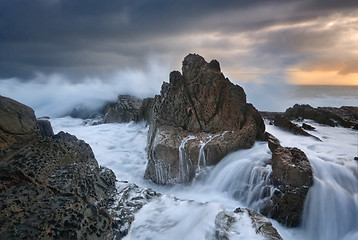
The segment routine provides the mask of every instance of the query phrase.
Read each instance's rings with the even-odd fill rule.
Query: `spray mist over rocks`
[[[140,98],[151,97],[159,92],[161,84],[167,77],[169,70],[169,64],[164,64],[155,59],[149,59],[144,69],[127,69],[115,72],[104,78],[94,77],[82,79],[73,79],[60,74],[56,74],[46,75],[39,73],[32,79],[26,81],[16,78],[4,79],[0,79],[0,95],[6,96],[12,98],[29,106],[34,109],[37,117],[45,116],[58,117],[69,115],[74,107],[82,107],[91,111],[95,111],[101,109],[107,102],[115,102],[118,94],[128,94]]]
[[[172,63],[163,61],[156,57],[150,56],[146,59],[147,64],[143,67],[133,68],[128,68],[116,71],[100,77],[90,77],[77,79],[56,73],[50,74],[36,73],[34,78],[25,80],[18,78],[0,79],[0,95],[12,98],[31,107],[35,110],[37,117],[45,116],[58,117],[69,115],[74,108],[82,107],[91,111],[101,109],[107,102],[115,102],[118,95],[128,94],[139,98],[152,97],[159,93],[162,82],[168,80],[168,74],[173,68]],[[251,103],[260,111],[273,111],[271,112],[283,111],[296,103],[303,104],[310,103],[312,107],[325,106],[331,106],[336,107],[354,105],[358,100],[358,87],[346,86],[334,87],[336,86],[305,86],[291,85],[283,80],[273,82],[267,79],[262,83],[252,82],[243,82],[230,76],[231,81],[242,86],[247,94],[247,100]]]

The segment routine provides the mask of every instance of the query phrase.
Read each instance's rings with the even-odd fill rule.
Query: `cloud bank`
[[[37,117],[45,116],[56,117],[60,117],[71,113],[74,107],[82,107],[91,111],[96,111],[102,108],[106,103],[116,101],[118,94],[128,94],[140,98],[151,97],[159,93],[162,82],[168,80],[168,68],[153,61],[149,61],[144,70],[136,70],[130,69],[119,71],[110,76],[105,80],[97,78],[87,78],[79,82],[74,81],[63,75],[55,74],[50,75],[38,74],[30,81],[23,82],[22,80],[15,78],[8,79],[0,81],[0,94],[14,99],[32,107],[35,111]]]
[[[164,62],[172,62],[174,69],[180,67],[180,60],[190,52],[197,52],[209,59],[221,58],[222,65],[229,69],[235,69],[248,72],[260,70],[262,74],[258,76],[261,80],[274,81],[269,77],[264,78],[267,71],[282,72],[290,66],[304,71],[332,69],[331,65],[341,74],[358,73],[357,61],[358,31],[358,1],[323,1],[315,0],[293,1],[206,1],[202,0],[194,1],[185,0],[175,1],[153,0],[123,1],[109,0],[105,1],[85,0],[12,0],[14,1],[0,1],[0,78],[33,79],[38,71],[45,74],[64,74],[78,81],[91,77],[102,77],[122,69],[144,67],[147,56],[152,55]]]

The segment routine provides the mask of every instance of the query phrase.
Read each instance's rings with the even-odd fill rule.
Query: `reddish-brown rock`
[[[272,172],[269,177],[273,185],[277,188],[271,197],[261,208],[260,213],[273,218],[282,223],[292,227],[297,227],[300,223],[304,205],[304,202],[309,189],[313,183],[313,175],[310,163],[305,153],[299,149],[295,148],[282,147],[277,139],[270,134],[268,137],[268,143],[269,147],[272,152],[272,157],[271,162],[272,168]]]
[[[202,166],[215,164],[227,154],[238,149],[251,148],[256,139],[263,139],[265,128],[262,118],[254,107],[246,102],[246,94],[241,87],[230,82],[221,72],[219,63],[215,60],[208,63],[200,55],[190,54],[183,60],[182,74],[174,70],[170,75],[170,83],[163,83],[161,93],[154,98],[154,104],[148,139],[148,163],[145,177],[157,183],[164,184],[191,181],[195,175],[196,171]]]

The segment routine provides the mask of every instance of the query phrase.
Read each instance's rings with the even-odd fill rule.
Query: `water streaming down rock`
[[[271,126],[266,125],[267,129],[276,136],[282,139],[282,143],[286,145],[294,145],[304,150],[311,162],[314,178],[314,183],[307,195],[304,208],[302,229],[306,239],[326,239],[330,240],[339,239],[358,239],[358,164],[353,159],[357,146],[355,142],[357,137],[357,131],[351,129],[335,128],[324,126],[311,121],[305,121],[316,128],[315,134],[324,142],[318,142],[313,139],[309,139],[303,140],[303,137],[291,136]]]
[[[184,183],[189,181],[190,172],[189,172],[191,167],[193,164],[185,148],[186,144],[189,140],[193,140],[197,137],[189,135],[183,139],[180,146],[179,147],[179,175],[178,173],[179,178],[179,182]]]
[[[357,192],[357,162],[353,160],[357,150],[357,132],[349,129],[326,127],[311,121],[304,121],[316,128],[315,134],[324,142],[317,141],[312,138],[293,135],[267,123],[266,129],[280,139],[282,146],[298,147],[304,151],[312,164],[315,183],[311,189],[307,198],[303,220],[304,226],[294,229],[288,229],[274,222],[283,239],[357,239],[357,220],[355,216],[358,216]],[[228,172],[237,163],[237,170],[232,170],[232,181],[236,181],[237,177],[245,179],[246,184],[242,184],[241,189],[249,189],[250,183],[260,182],[259,177],[267,181],[266,175],[271,174],[271,167],[266,164],[272,156],[265,142],[257,142],[252,149],[242,150],[229,155],[215,167],[206,179],[202,178],[189,186],[177,186],[173,188],[165,188],[158,186],[162,193],[184,199],[194,199],[200,202],[218,202],[232,210],[240,206],[256,209],[260,202],[255,202],[254,196],[260,196],[260,191],[254,188],[250,191],[242,191],[247,197],[243,195],[240,202],[233,200],[233,196],[239,196],[239,192],[230,191],[230,180],[228,174],[220,173],[224,168]],[[145,131],[145,125],[125,124],[109,126],[105,125],[86,127],[78,123],[76,127],[78,136],[93,144],[95,155],[98,147],[103,145],[103,138],[112,142],[123,141],[123,144],[117,144],[116,148],[121,147],[126,141],[131,143],[129,151],[118,152],[115,158],[121,161],[115,161],[117,165],[112,167],[118,176],[133,175],[132,181],[141,185],[146,184],[142,180],[142,174],[137,174],[145,171],[145,161],[141,171],[133,167],[125,167],[124,163],[138,158],[137,152],[144,151],[139,156],[144,157],[145,138],[130,142],[138,132]],[[135,218],[146,217],[149,223],[161,222],[166,224],[165,217],[173,216],[158,214],[158,219],[154,222],[151,208],[147,217],[144,212]],[[71,124],[67,122],[56,122],[52,119],[53,125],[57,128],[72,132],[75,128],[66,128]],[[106,165],[112,162],[107,153],[97,157],[101,164]],[[148,228],[137,234],[144,236],[154,230]],[[188,210],[185,203],[182,208],[177,209],[177,216],[180,220],[179,212]],[[275,188],[262,191],[263,195],[268,197]],[[165,211],[171,211],[171,200],[166,206],[161,208]],[[189,215],[193,217],[193,209],[203,205],[193,204]],[[210,142],[203,149],[207,158]],[[246,178],[240,172],[247,168]],[[177,230],[175,236],[179,236],[182,230]],[[196,220],[204,220],[204,214]],[[185,222],[186,214],[183,219],[179,222]],[[118,128],[127,130],[118,132]],[[200,150],[194,157],[198,158]],[[111,137],[109,133],[116,133]],[[162,232],[162,236],[169,238]],[[108,129],[104,132],[100,129]],[[211,212],[214,207],[210,206]],[[221,137],[216,137],[213,141]],[[172,209],[174,214],[176,209]]]
[[[225,131],[221,134],[217,134],[213,135],[214,134],[208,134],[205,139],[201,140],[199,145],[200,147],[199,154],[198,158],[197,171],[196,175],[198,176],[201,172],[202,167],[206,168],[205,167],[207,166],[207,158],[205,152],[205,148],[211,141],[217,137],[221,136],[223,138],[227,131]],[[207,155],[209,151],[207,148]]]
[[[246,150],[242,150],[232,153],[227,156],[218,164],[215,167],[203,183],[202,191],[211,191],[224,192],[228,195],[240,201],[243,205],[255,210],[259,210],[261,205],[270,198],[276,188],[272,186],[269,177],[272,171],[271,165],[268,164],[271,157],[270,151],[268,150],[266,142],[257,142],[252,149]]]
[[[194,54],[189,54],[183,61],[182,73],[174,70],[170,75],[170,83],[163,83],[160,95],[155,96],[148,137],[148,164],[145,174],[145,178],[162,185],[180,183],[184,182],[188,183],[195,178],[201,158],[197,157],[204,151],[202,143],[207,141],[213,133],[221,135],[222,139],[216,139],[204,148],[211,153],[205,156],[205,165],[215,165],[226,155],[231,152],[252,147],[256,140],[263,139],[265,126],[260,115],[252,104],[247,103],[245,91],[241,87],[230,82],[222,73],[218,61],[212,60],[209,64],[201,56]],[[165,179],[156,176],[159,166],[171,166],[163,171],[170,173]],[[183,155],[181,143],[190,135],[195,136],[197,140],[188,139],[186,143],[186,156]],[[174,152],[179,149],[180,153]],[[188,175],[183,176],[184,172]]]
[[[200,141],[200,147],[198,160],[198,164],[197,171],[200,172],[201,166],[201,162],[203,166],[206,166],[206,159],[204,150],[206,143],[207,142]]]

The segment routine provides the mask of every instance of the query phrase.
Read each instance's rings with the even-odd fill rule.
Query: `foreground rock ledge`
[[[73,136],[62,132],[54,136],[49,122],[37,121],[32,109],[11,99],[0,96],[0,216],[0,239],[113,239],[112,218],[106,210],[114,192],[115,176],[111,170],[99,167],[97,162],[89,145]]]
[[[256,140],[264,138],[265,126],[259,113],[251,104],[246,103],[246,94],[241,87],[232,83],[221,73],[219,64],[215,59],[208,63],[200,55],[190,54],[183,60],[182,73],[174,70],[170,75],[170,83],[163,83],[160,95],[155,96],[151,115],[147,149],[148,153],[148,164],[144,177],[158,184],[170,184],[190,182],[194,178],[201,166],[217,164],[226,154],[240,149],[251,148]]]

